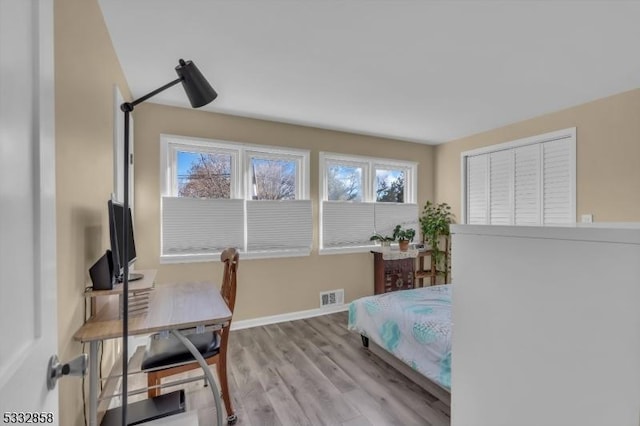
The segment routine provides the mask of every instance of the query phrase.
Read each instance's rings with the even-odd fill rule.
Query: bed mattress
[[[451,377],[451,284],[399,291],[361,298],[352,302],[349,307],[348,328],[366,336],[418,372],[449,390]]]

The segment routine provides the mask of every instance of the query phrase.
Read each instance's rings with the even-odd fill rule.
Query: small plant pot
[[[409,245],[410,242],[407,240],[400,240],[399,243],[399,247],[400,251],[408,251]]]

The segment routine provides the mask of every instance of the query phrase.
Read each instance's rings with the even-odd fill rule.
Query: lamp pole
[[[133,105],[128,110],[128,104],[124,103],[120,106],[124,113],[124,172],[123,231],[124,235],[121,236],[123,243],[123,253],[121,258],[124,259],[123,282],[123,299],[122,354],[122,411],[122,426],[128,426],[127,419],[128,375],[128,302],[129,296],[128,292],[129,284],[128,240],[129,230],[131,226],[129,222],[129,181],[130,147],[129,137],[130,129],[130,114],[133,109]]]
[[[123,231],[122,239],[124,243],[122,256],[124,260],[123,271],[123,299],[122,332],[123,339],[122,352],[122,390],[121,409],[123,426],[128,426],[127,417],[128,383],[128,323],[129,311],[128,307],[129,273],[129,247],[128,243],[131,224],[129,220],[129,176],[130,154],[130,115],[135,106],[177,84],[182,82],[192,107],[196,108],[208,104],[216,98],[217,94],[202,75],[193,62],[180,59],[179,64],[176,68],[179,78],[131,102],[122,103],[120,108],[124,113],[124,170]]]

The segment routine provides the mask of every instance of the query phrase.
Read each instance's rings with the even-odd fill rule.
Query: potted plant
[[[397,225],[394,229],[393,237],[398,240],[399,244],[400,251],[407,251],[409,244],[415,236],[416,231],[412,228],[402,229],[401,225]]]
[[[420,219],[421,229],[423,236],[423,240],[430,246],[436,266],[440,264],[443,257],[439,247],[439,241],[440,237],[449,235],[449,226],[452,222],[453,216],[450,206],[446,203],[436,204],[428,201],[425,205]]]
[[[384,236],[378,233],[376,233],[370,237],[370,241],[378,241],[382,247],[389,247],[391,243],[391,242],[395,241],[395,238],[391,236]]]

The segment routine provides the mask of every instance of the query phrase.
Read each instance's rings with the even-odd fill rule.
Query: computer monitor
[[[124,254],[124,207],[122,204],[112,200],[108,200],[108,207],[111,249],[114,266],[114,271],[119,282],[123,281],[123,272],[125,263]],[[128,258],[127,261],[130,267],[135,261],[137,257],[134,236],[131,210],[129,207],[128,212],[129,218],[128,247]],[[129,281],[132,281],[143,278],[143,274],[138,274],[129,272]]]

